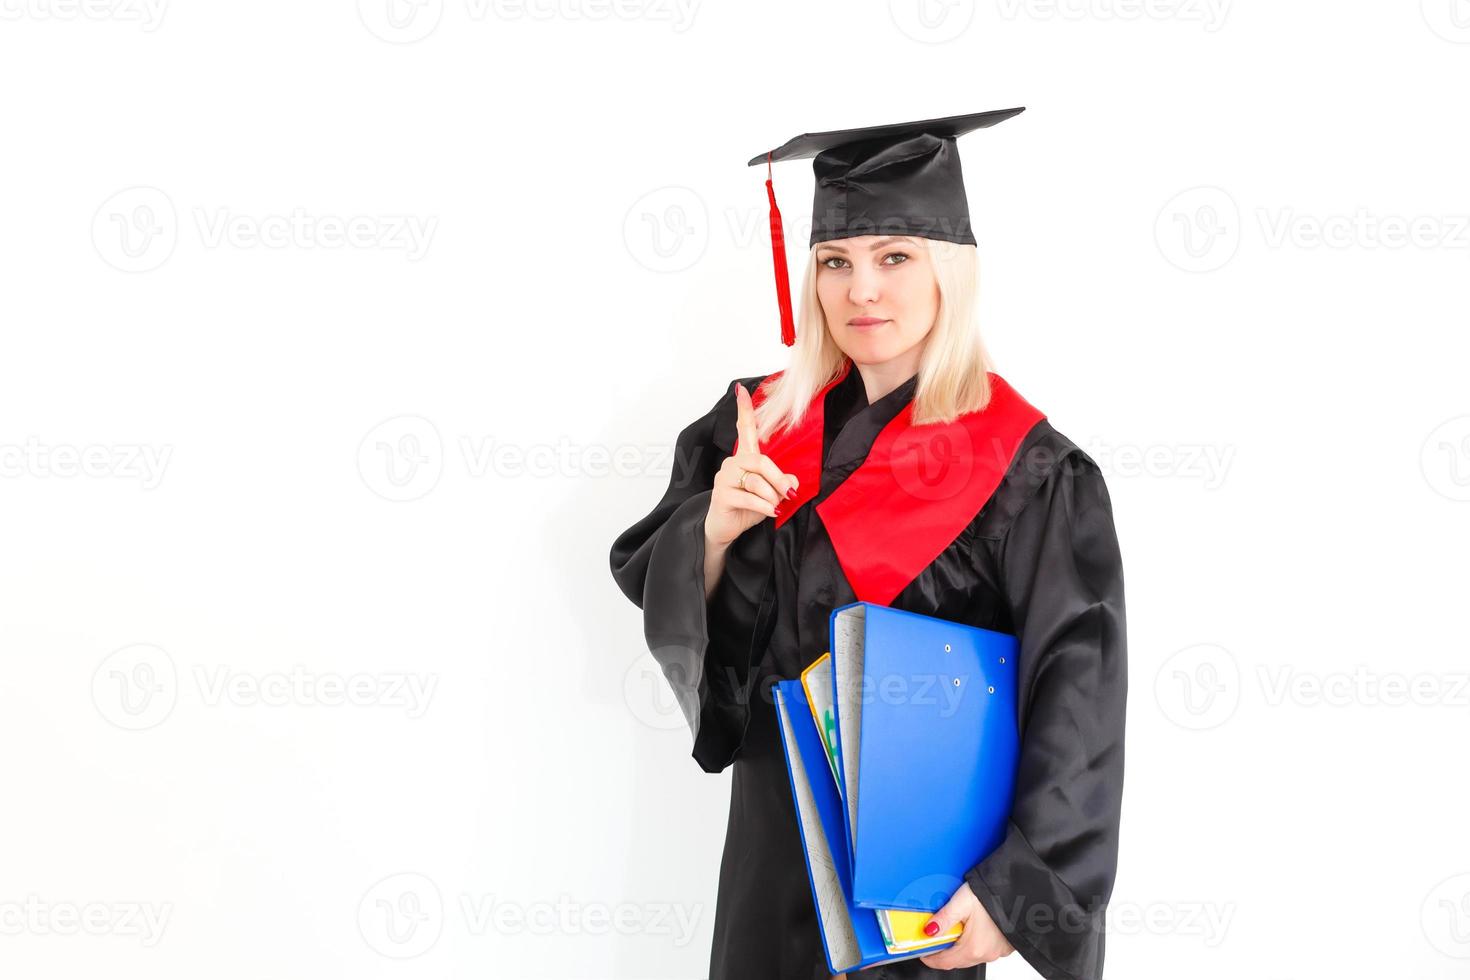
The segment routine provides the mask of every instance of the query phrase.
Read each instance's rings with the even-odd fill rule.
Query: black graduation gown
[[[643,613],[647,642],[679,699],[694,736],[693,757],[706,772],[733,766],[732,795],[717,896],[709,980],[827,980],[827,971],[770,691],[773,680],[794,678],[827,648],[831,608],[857,600],[814,507],[859,467],[878,434],[913,398],[917,376],[870,405],[855,368],[826,394],[821,490],[778,529],[770,518],[749,529],[727,550],[726,569],[708,604],[704,597],[704,522],[714,475],[736,442],[734,381],[710,411],[680,431],[670,485],[654,510],[616,538],[609,555],[613,578]],[[1018,711],[1022,748],[1012,815],[1004,841],[965,877],[1000,929],[1032,967],[1050,980],[1101,977],[1104,953],[1102,925],[1115,874],[1123,775],[1126,656],[1123,577],[1108,492],[1096,463],[1043,418],[1029,430],[994,493],[952,543],[889,603],[893,607],[1014,634],[1020,638]],[[861,977],[981,979],[985,966],[941,972],[913,959],[873,967]],[[765,376],[739,379],[752,393]]]

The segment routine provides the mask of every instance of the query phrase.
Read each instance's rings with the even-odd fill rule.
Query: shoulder
[[[1101,470],[1093,458],[1043,416],[1026,434],[995,491],[976,517],[975,538],[996,540],[1004,537],[1017,517],[1030,506],[1044,506],[1051,494],[1042,492],[1047,486],[1055,489],[1060,482],[1081,478],[1103,483]]]

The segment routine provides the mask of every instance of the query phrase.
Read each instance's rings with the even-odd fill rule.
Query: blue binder
[[[1016,670],[1019,642],[1011,635],[860,601],[833,610],[829,619],[839,767],[843,773],[843,836],[848,840],[853,903],[860,907],[937,911],[959,887],[966,873],[1003,841],[1010,815],[1019,755]]]
[[[875,911],[855,905],[852,900],[852,882],[848,858],[849,849],[842,812],[843,806],[800,680],[777,681],[773,687],[776,711],[810,881],[829,970],[835,974],[893,961],[914,958],[953,946],[953,942],[912,951],[890,954],[885,947]]]

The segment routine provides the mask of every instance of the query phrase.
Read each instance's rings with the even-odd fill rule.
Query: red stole
[[[992,399],[983,411],[966,413],[951,423],[911,426],[912,400],[879,433],[862,464],[815,508],[828,532],[841,567],[858,600],[887,605],[952,543],[993,495],[1028,432],[1046,416],[1023,399],[1000,375],[991,372]],[[838,377],[817,392],[799,424],[762,443],[762,451],[784,472],[795,475],[799,481],[796,498],[785,501],[775,526],[779,528],[795,511],[817,495],[821,475],[825,397],[829,389],[847,376],[853,365],[848,359]],[[751,397],[757,407],[766,399],[766,386],[785,372],[778,372],[765,379]]]

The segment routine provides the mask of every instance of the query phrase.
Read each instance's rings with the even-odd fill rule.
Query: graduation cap
[[[771,163],[812,157],[816,181],[810,247],[822,241],[872,234],[906,235],[974,245],[956,140],[962,134],[997,124],[1024,111],[1022,107],[947,117],[801,135],[749,161],[749,167],[766,162],[772,245],[783,345],[794,345],[795,331],[781,219],[771,179]]]

